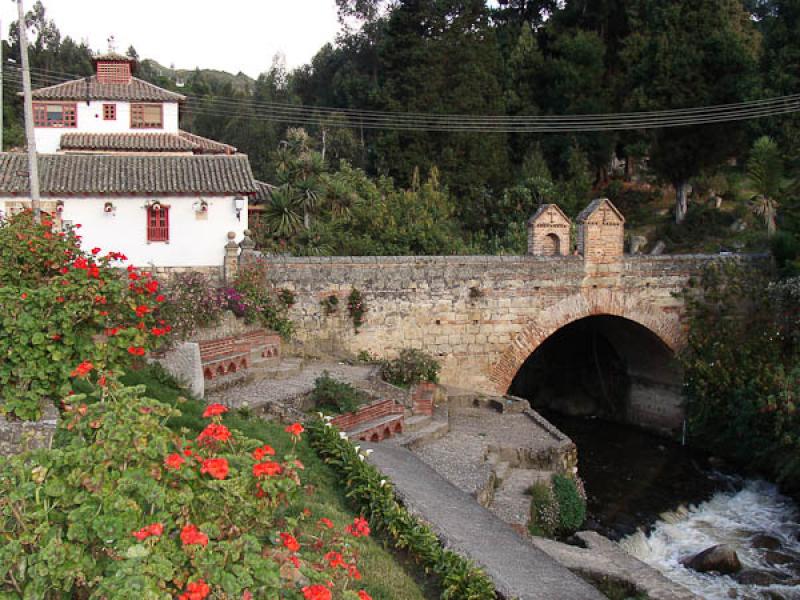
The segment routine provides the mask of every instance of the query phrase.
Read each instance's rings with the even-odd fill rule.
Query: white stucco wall
[[[140,266],[173,267],[198,266],[220,266],[223,262],[225,245],[228,241],[227,234],[232,230],[236,235],[236,242],[240,241],[247,226],[247,205],[241,213],[241,220],[237,220],[232,196],[203,196],[209,206],[206,218],[198,217],[193,206],[200,197],[64,197],[63,221],[81,225],[82,244],[85,249],[100,247],[104,252],[115,251],[124,253],[132,264]],[[169,206],[170,242],[147,242],[146,214],[145,203],[155,200]],[[27,199],[0,197],[0,207],[6,215],[23,204],[30,205]],[[106,201],[111,201],[115,208],[115,213],[107,214],[103,209]],[[57,198],[47,197],[42,204],[53,205]]]
[[[152,133],[163,132],[174,133],[179,130],[179,105],[175,102],[163,103],[163,129],[130,129],[130,103],[117,101],[92,101],[88,103],[81,101],[75,103],[77,110],[77,128],[58,128],[36,127],[35,132],[37,151],[41,153],[55,153],[59,150],[61,135],[65,133],[124,133],[128,132],[143,133]],[[103,120],[103,105],[108,103],[116,104],[117,110],[116,119],[112,121]]]

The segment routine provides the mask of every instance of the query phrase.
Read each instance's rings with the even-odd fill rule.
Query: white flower
[[[360,445],[355,445],[354,448],[356,452],[359,452],[361,447]]]
[[[359,459],[359,460],[363,462],[365,459],[364,455],[360,454],[358,455]]]
[[[386,481],[385,479],[381,479],[379,484],[382,488],[384,485],[385,487]]]
[[[332,416],[323,416],[323,418],[326,422],[330,422],[335,418]]]
[[[324,426],[330,428],[332,427],[332,424],[328,422],[329,423],[325,423]]]
[[[321,412],[317,412],[317,414],[321,419],[325,418],[324,414]]]
[[[368,456],[374,452],[372,449],[368,449],[364,451],[365,456]]]
[[[347,435],[345,432],[339,432],[339,437],[342,439],[347,439],[348,436]]]

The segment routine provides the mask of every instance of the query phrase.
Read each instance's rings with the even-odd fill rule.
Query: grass
[[[379,538],[359,538],[359,554],[358,565],[363,577],[359,584],[376,600],[431,600],[439,597],[434,583],[429,581],[405,558],[394,554],[384,547]],[[330,518],[339,529],[351,522],[356,515],[348,508],[345,496],[334,473],[303,440],[298,446],[297,451],[305,467],[303,480],[309,491],[309,496],[303,499],[303,506],[310,508],[314,516]],[[206,403],[192,398],[159,369],[151,366],[125,375],[122,381],[127,385],[146,385],[148,396],[176,407],[182,412],[181,416],[170,420],[169,426],[176,430],[187,429],[186,436],[196,436],[205,426],[208,420],[201,418]],[[279,455],[291,448],[290,438],[284,431],[284,425],[254,417],[246,411],[230,411],[223,420],[229,428],[238,430],[245,436],[271,444]]]

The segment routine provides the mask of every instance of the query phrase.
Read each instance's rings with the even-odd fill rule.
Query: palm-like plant
[[[273,235],[280,237],[289,237],[297,233],[303,227],[303,218],[302,214],[303,206],[302,200],[291,186],[285,184],[272,190],[269,201],[265,205],[263,216],[265,223]]]
[[[781,194],[783,174],[783,161],[777,144],[769,136],[763,136],[754,142],[747,165],[748,174],[756,194],[752,197],[750,202],[752,211],[763,219],[770,237],[775,234],[777,227],[776,223],[777,211],[779,205],[776,198]]]

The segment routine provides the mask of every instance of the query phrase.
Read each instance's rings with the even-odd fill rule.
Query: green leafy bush
[[[530,533],[535,536],[551,538],[555,536],[558,529],[559,521],[558,504],[551,488],[546,482],[535,482],[529,490],[531,496],[530,519],[528,526]]]
[[[430,355],[418,349],[402,349],[396,359],[383,361],[381,365],[381,377],[388,382],[400,386],[408,386],[425,381],[434,383],[438,382],[438,375],[441,367],[437,360]]]
[[[8,416],[26,420],[40,418],[44,401],[57,402],[72,392],[75,378],[84,378],[103,384],[112,373],[116,374],[133,359],[157,347],[172,328],[159,316],[161,304],[165,299],[151,274],[130,266],[127,271],[112,266],[126,258],[117,252],[103,253],[98,247],[84,252],[74,228],[69,227],[63,232],[55,232],[49,219],[37,225],[28,211],[0,223],[0,382],[1,412]]]
[[[573,478],[560,474],[554,474],[551,481],[553,494],[558,507],[558,531],[561,536],[568,536],[578,530],[584,523],[586,516],[586,499]]]
[[[164,293],[167,299],[162,309],[165,317],[172,325],[174,335],[180,339],[187,339],[196,333],[198,329],[212,326],[218,323],[224,311],[221,297],[214,283],[205,274],[194,272],[176,274],[164,287]]]
[[[491,600],[497,598],[491,580],[481,571],[461,556],[444,548],[430,528],[420,522],[396,501],[391,485],[377,469],[364,460],[364,456],[347,439],[343,439],[336,428],[323,420],[315,419],[307,425],[311,445],[324,460],[338,471],[347,486],[347,496],[354,505],[367,516],[372,526],[386,535],[394,547],[406,551],[428,571],[434,573],[440,578],[441,596],[442,600]]]
[[[368,401],[367,395],[346,382],[339,381],[331,377],[327,370],[315,380],[315,386],[311,393],[311,398],[317,411],[342,414],[356,411],[358,407]]]
[[[266,284],[266,262],[256,262],[240,268],[233,286],[224,291],[229,299],[228,305],[238,316],[242,316],[249,322],[255,322],[275,331],[286,339],[292,334],[292,323],[287,317],[288,306],[285,297],[282,301]]]
[[[347,309],[353,323],[355,333],[358,333],[359,329],[363,325],[368,308],[360,290],[353,288],[347,298]]]
[[[102,398],[76,395],[68,405],[61,426],[67,433],[63,447],[0,460],[0,593],[1,597],[116,599],[206,598],[295,597],[317,585],[356,600],[356,592],[344,591],[358,574],[353,536],[367,534],[366,521],[358,519],[344,533],[306,514],[290,502],[299,498],[301,468],[293,449],[279,459],[271,447],[248,439],[222,425],[223,406],[210,404],[204,412],[208,425],[195,440],[188,440],[168,429],[164,422],[178,411],[143,396],[143,387],[124,388],[111,384]],[[297,424],[287,428],[297,440],[303,431]]]
[[[800,283],[796,279],[770,285],[767,274],[759,269],[746,268],[733,261],[722,261],[708,267],[694,287],[684,294],[690,316],[688,344],[680,356],[684,372],[684,390],[687,400],[688,434],[693,444],[738,461],[747,467],[769,473],[792,490],[800,490],[800,412],[797,407],[800,396],[800,326],[798,319],[800,300]]]

